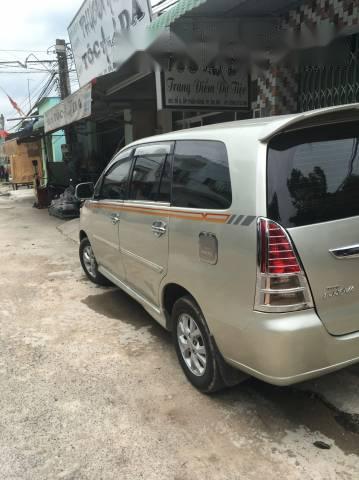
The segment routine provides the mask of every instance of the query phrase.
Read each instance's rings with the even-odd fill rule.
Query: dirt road
[[[333,388],[340,387],[342,406],[347,404],[345,394],[359,383],[359,368],[355,367],[335,377],[329,376],[322,380],[321,388],[330,392],[323,401],[312,384],[299,388],[276,388],[251,379],[240,386],[210,397],[200,394],[188,384],[178,366],[169,336],[130,298],[116,289],[99,288],[88,282],[80,270],[76,243],[63,236],[57,228],[61,221],[48,216],[47,212],[33,209],[30,191],[20,191],[16,195],[0,198],[1,301],[0,306],[0,479],[133,480],[240,480],[359,479],[359,441],[357,416],[327,401]],[[317,448],[314,442],[324,442],[330,449]],[[350,375],[351,383],[339,384],[346,375]],[[355,396],[347,403],[356,406],[359,401]]]

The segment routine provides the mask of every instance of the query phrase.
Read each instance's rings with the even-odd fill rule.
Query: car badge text
[[[345,287],[338,285],[339,286],[326,287],[324,293],[324,299],[326,299],[339,296],[348,295],[352,293],[355,289],[355,285],[351,285],[347,287]]]

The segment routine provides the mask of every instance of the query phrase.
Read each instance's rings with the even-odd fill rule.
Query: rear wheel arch
[[[190,296],[198,306],[200,308],[198,303],[195,297],[185,288],[178,284],[174,283],[169,283],[163,288],[162,293],[162,307],[165,312],[166,320],[166,327],[168,330],[172,330],[172,311],[173,307],[177,300],[181,298],[186,296]]]
[[[79,235],[80,243],[83,239],[88,237],[85,231],[84,230],[80,230]]]
[[[169,283],[162,289],[162,306],[165,312],[166,322],[166,328],[173,333],[173,338],[175,338],[174,320],[172,314],[175,303],[182,298],[186,301],[186,299],[195,303],[194,307],[198,309],[198,315],[202,316],[204,327],[207,332],[213,347],[213,353],[215,361],[220,373],[220,378],[206,392],[215,391],[222,386],[234,386],[247,378],[247,375],[227,364],[219,349],[213,336],[200,306],[195,297],[186,289],[180,285],[175,283]]]

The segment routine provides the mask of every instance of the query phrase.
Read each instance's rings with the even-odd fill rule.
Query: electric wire
[[[46,74],[37,84],[32,92],[30,97],[23,100],[19,105],[25,110],[29,109],[25,119],[36,109],[40,101],[47,96],[54,90],[59,91],[58,75],[57,70],[54,66],[49,67],[39,60],[35,53],[47,53],[49,56],[49,51],[52,47],[47,50],[6,49],[0,49],[0,52],[12,52],[29,53],[23,64],[19,60],[17,65],[13,60],[3,59],[0,63],[0,74],[9,75],[14,75],[25,74],[29,75],[40,74]],[[67,43],[67,57],[70,62],[69,70],[70,84],[70,88],[78,86],[78,82],[75,68],[74,60],[70,46]],[[27,61],[32,57],[36,60],[31,62],[39,64],[43,68],[29,67]],[[17,124],[8,129],[8,131],[14,131],[21,125],[24,119],[22,119]],[[58,63],[55,58],[52,63]]]
[[[22,49],[0,49],[0,52],[11,52],[28,53],[47,53],[47,51],[45,50],[36,50],[28,49],[30,50]]]
[[[44,78],[35,86],[34,87],[31,92],[30,97],[30,101],[32,105],[34,102],[35,97],[36,97],[45,83],[49,78],[49,75],[46,71]],[[29,99],[27,98],[20,103],[20,107],[25,107],[26,103],[29,107],[30,106]]]
[[[48,80],[45,84],[38,97],[34,104],[28,112],[25,118],[29,116],[37,107],[40,101],[45,97],[51,92],[53,88],[55,83],[55,79],[56,71],[53,71],[50,76]],[[9,129],[9,131],[13,131],[21,125],[23,121],[23,119],[14,126]]]

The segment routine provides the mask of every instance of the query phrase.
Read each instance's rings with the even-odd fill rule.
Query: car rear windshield
[[[286,227],[295,227],[346,218],[359,215],[359,122],[330,125],[281,134],[270,141],[268,152],[267,193],[268,217],[280,223]]]

